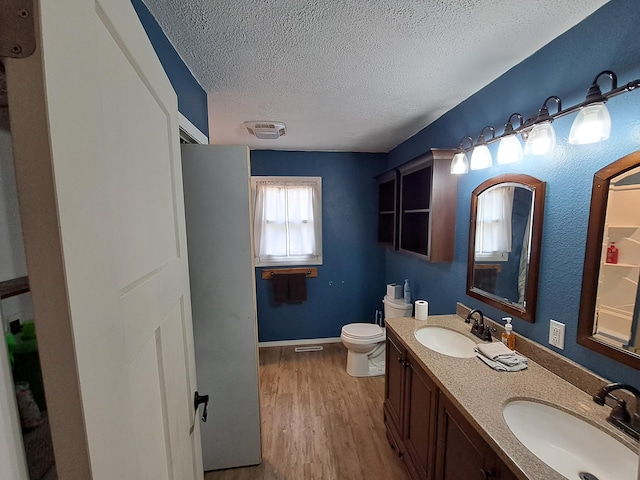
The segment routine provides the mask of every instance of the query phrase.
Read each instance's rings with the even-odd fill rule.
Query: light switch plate
[[[560,349],[564,349],[565,328],[565,324],[554,320],[550,320],[549,339],[549,344],[556,347]]]

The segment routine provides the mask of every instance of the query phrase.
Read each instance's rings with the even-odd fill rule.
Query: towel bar
[[[305,273],[307,278],[317,277],[318,275],[316,266],[311,268],[291,268],[269,269],[263,269],[261,275],[262,279],[268,280],[274,276],[272,275],[290,274]]]

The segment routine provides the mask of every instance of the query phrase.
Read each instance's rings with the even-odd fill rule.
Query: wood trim
[[[500,264],[479,264],[475,266],[476,271],[477,270],[494,270],[498,273],[500,273],[502,268]]]
[[[28,276],[25,276],[17,278],[0,282],[0,299],[4,299],[9,298],[13,296],[22,294],[30,291],[29,281]]]
[[[546,183],[528,175],[520,174],[504,174],[486,180],[473,190],[471,200],[468,259],[467,270],[467,295],[477,299],[491,306],[523,320],[533,323],[535,320],[539,275],[540,253],[541,249]],[[477,203],[479,194],[491,187],[504,183],[519,183],[529,186],[535,192],[534,205],[534,212],[532,226],[530,261],[527,281],[526,304],[525,310],[519,309],[507,303],[491,297],[478,290],[473,288],[473,269],[474,262]]]
[[[636,369],[640,369],[640,357],[624,350],[619,349],[593,339],[593,324],[595,313],[595,300],[597,293],[600,268],[602,242],[604,237],[604,225],[607,208],[609,186],[612,179],[616,176],[640,165],[640,151],[636,151],[604,167],[594,175],[584,262],[583,279],[578,320],[577,343],[608,357]]]
[[[272,279],[273,275],[288,274],[292,274],[305,273],[307,278],[314,278],[318,276],[317,267],[311,267],[309,268],[290,268],[268,269],[262,269],[261,279],[266,280]]]

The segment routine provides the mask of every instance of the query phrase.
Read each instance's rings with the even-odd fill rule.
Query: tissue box
[[[387,285],[387,296],[394,299],[403,298],[403,287],[404,286],[393,283]]]

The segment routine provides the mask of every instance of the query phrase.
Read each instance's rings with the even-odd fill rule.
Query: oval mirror
[[[472,192],[467,283],[467,294],[507,313],[512,316],[531,322],[535,320],[542,225],[544,210],[545,183],[531,176],[519,174],[506,174],[485,181]]]
[[[578,343],[640,370],[640,329],[639,324],[640,308],[638,283],[640,275],[640,151],[626,156],[602,169],[594,175],[586,249],[578,328]]]

